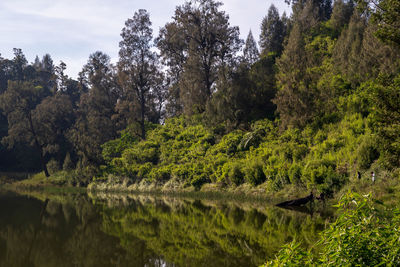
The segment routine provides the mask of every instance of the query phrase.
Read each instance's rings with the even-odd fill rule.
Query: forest
[[[361,179],[368,180],[372,171],[381,179],[398,181],[400,173],[400,3],[395,0],[372,1],[368,0],[287,0],[293,13],[280,15],[276,7],[271,5],[261,23],[261,32],[258,45],[250,31],[246,40],[239,39],[239,28],[230,24],[228,14],[222,10],[222,3],[212,0],[189,0],[176,7],[174,15],[160,30],[158,36],[154,36],[149,12],[140,8],[126,21],[121,33],[118,62],[113,65],[109,56],[99,50],[91,54],[76,79],[66,76],[66,63],[55,64],[49,53],[29,64],[21,49],[15,48],[13,59],[0,58],[0,172],[34,172],[59,185],[88,186],[99,189],[109,186],[138,187],[149,184],[175,189],[214,187],[261,187],[268,191],[278,191],[291,186],[331,193],[338,191],[360,174]]]

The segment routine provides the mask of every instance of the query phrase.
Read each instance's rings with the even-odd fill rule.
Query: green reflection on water
[[[279,209],[272,206],[248,203],[233,203],[186,199],[162,198],[154,198],[143,196],[104,195],[93,198],[80,194],[49,197],[48,202],[27,196],[20,196],[10,193],[0,193],[0,266],[224,266],[256,266],[262,264],[267,258],[271,258],[281,246],[295,237],[307,246],[315,242],[318,233],[324,228],[327,216],[317,213],[309,214]]]

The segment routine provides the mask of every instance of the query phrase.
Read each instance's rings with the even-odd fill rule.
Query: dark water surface
[[[303,242],[304,246],[309,246],[317,240],[318,234],[326,226],[328,216],[314,211],[311,215],[309,210],[295,211],[280,209],[268,204],[223,202],[174,198],[156,198],[145,196],[99,195],[95,197],[81,194],[61,195],[53,195],[48,199],[37,194],[23,195],[0,191],[0,266],[208,266],[259,266],[272,257],[281,246],[295,238]]]

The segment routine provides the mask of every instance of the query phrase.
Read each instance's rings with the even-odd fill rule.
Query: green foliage
[[[47,168],[50,174],[53,174],[59,171],[60,169],[60,165],[58,161],[54,159],[51,159],[47,164]]]
[[[162,184],[174,179],[184,186],[192,186],[198,190],[206,183],[220,183],[226,186],[239,186],[245,182],[253,186],[261,186],[268,190],[280,190],[290,184],[326,192],[336,192],[354,175],[354,170],[366,169],[381,156],[378,152],[375,139],[371,133],[370,124],[370,117],[365,118],[360,114],[351,113],[338,122],[322,124],[316,131],[311,126],[303,130],[291,128],[279,134],[279,129],[275,124],[267,120],[257,121],[251,125],[251,131],[247,132],[239,130],[233,131],[220,137],[216,135],[197,122],[190,122],[181,117],[168,120],[164,125],[149,131],[147,140],[128,144],[115,158],[110,157],[104,171],[113,174],[128,177],[134,181],[145,179]],[[124,147],[124,135],[120,138],[108,143],[109,147]],[[110,155],[111,148],[103,153]]]
[[[234,185],[238,186],[242,184],[245,180],[245,176],[243,172],[243,168],[241,164],[237,162],[235,162],[229,166],[229,164],[225,164],[224,167],[227,166],[228,166],[228,170],[227,175],[229,179]]]
[[[304,250],[301,246],[301,244],[295,241],[290,242],[292,243],[285,244],[276,256],[273,261],[267,262],[265,266],[275,267],[298,266],[314,266],[310,252]]]
[[[363,169],[368,169],[375,160],[379,158],[379,153],[377,143],[377,138],[372,136],[366,136],[360,145],[357,152],[359,159],[358,158],[359,162],[358,165]]]
[[[133,135],[132,135],[130,130],[128,129],[122,131],[121,133],[121,137],[117,139],[108,141],[102,145],[102,156],[104,160],[108,163],[114,158],[119,157],[121,156],[123,151],[131,146],[136,142],[137,142],[137,138]]]
[[[349,192],[342,197],[337,205],[338,209],[339,215],[335,222],[322,232],[321,237],[317,244],[318,248],[314,254],[310,251],[306,251],[302,248],[295,241],[287,245],[279,252],[274,260],[267,263],[267,266],[291,266],[299,264],[306,266],[313,266],[317,265],[328,266],[398,266],[400,262],[400,213],[398,210],[384,209],[374,202],[370,195],[363,196]]]
[[[258,185],[262,183],[266,180],[266,175],[265,175],[263,170],[263,166],[262,162],[256,160],[254,161],[248,162],[245,169],[245,177],[248,182],[254,186]]]
[[[65,157],[62,168],[65,171],[69,171],[73,170],[75,166],[72,160],[71,159],[70,153],[68,152]]]

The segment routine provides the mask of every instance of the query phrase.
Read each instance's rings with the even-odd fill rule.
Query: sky
[[[46,53],[50,54],[56,66],[61,60],[67,64],[66,74],[75,79],[91,53],[101,51],[109,55],[114,63],[118,60],[120,34],[126,20],[132,17],[135,11],[139,9],[146,9],[150,14],[150,18],[153,24],[153,35],[157,37],[159,29],[172,20],[176,6],[184,4],[185,0],[54,0],[0,0],[0,53],[3,58],[13,58],[13,48],[21,48],[29,62],[33,62],[37,54],[41,58]],[[223,4],[222,8],[229,16],[231,26],[239,26],[242,40],[246,38],[250,29],[258,42],[261,22],[271,4],[275,5],[281,14],[285,11],[289,15],[290,7],[282,0],[220,0]]]

